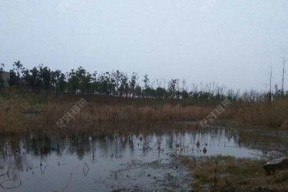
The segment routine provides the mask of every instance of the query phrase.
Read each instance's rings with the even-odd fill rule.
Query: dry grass
[[[168,104],[155,106],[144,106],[122,105],[115,105],[103,104],[99,105],[96,103],[91,103],[86,106],[79,114],[77,117],[78,120],[95,121],[110,121],[117,122],[121,121],[130,122],[135,122],[142,121],[146,122],[163,121],[189,121],[200,120],[205,117],[209,113],[211,109],[202,107],[192,106],[188,106],[172,105]],[[60,104],[54,103],[49,103],[46,107],[45,105],[43,109],[46,115],[47,121],[55,120],[62,116],[74,103],[67,104],[69,103]]]
[[[73,116],[73,119],[67,124],[69,127],[75,125],[92,125],[98,123],[146,123],[167,122],[165,123],[183,121],[195,121],[203,119],[213,108],[196,106],[183,106],[179,104],[169,104],[145,105],[145,103],[137,104],[133,104],[126,102],[125,103],[121,102],[118,103],[114,101],[110,103],[109,102],[105,103],[97,101],[88,101],[88,103],[77,115]],[[20,97],[16,95],[8,98],[1,98],[0,107],[0,132],[13,132],[26,131],[34,129],[38,130],[41,129],[51,129],[56,128],[56,122],[66,114],[77,102],[79,98],[64,100],[48,100],[44,102],[35,101],[35,99],[28,97]]]
[[[195,191],[212,191],[214,192],[227,191],[288,191],[288,171],[284,171],[278,172],[278,174],[274,176],[266,176],[263,167],[264,161],[258,160],[241,159],[237,159],[233,157],[225,156],[216,156],[208,158],[194,160],[187,157],[181,157],[181,162],[185,165],[190,169],[192,174],[195,179],[192,185]]]
[[[74,118],[69,124],[69,126],[79,122],[83,124],[103,123],[146,123],[167,122],[190,121],[199,121],[205,118],[215,108],[215,104],[207,105],[188,104],[183,101],[176,102],[176,100],[133,99],[100,97],[95,97],[87,96],[86,100],[88,103]],[[14,132],[37,128],[47,128],[51,129],[56,127],[56,122],[81,98],[76,96],[65,96],[54,98],[50,98],[46,96],[42,96],[20,95],[16,93],[11,93],[5,96],[0,96],[0,131],[8,132]],[[288,99],[283,99],[271,102],[245,103],[234,103],[221,114],[214,123],[220,122],[227,125],[233,121],[233,125],[248,126],[260,126],[272,128],[288,128]]]
[[[0,130],[3,132],[17,132],[18,130],[27,131],[37,123],[40,119],[40,117],[36,115],[29,115],[29,110],[31,111],[37,110],[37,105],[33,105],[27,100],[21,97],[15,96],[14,98],[10,99],[6,99],[0,98]]]
[[[279,100],[271,102],[246,103],[242,104],[236,104],[233,108],[233,117],[232,119],[238,123],[240,125],[244,125],[244,126],[248,125],[255,126],[262,126],[272,128],[288,128],[288,100],[284,98],[284,99]]]

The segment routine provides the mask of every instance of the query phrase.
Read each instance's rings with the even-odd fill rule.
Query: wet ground
[[[187,131],[173,131],[150,133],[121,134],[117,133],[106,135],[87,133],[63,135],[64,134],[42,135],[29,134],[21,137],[1,136],[0,171],[0,191],[23,192],[39,191],[43,192],[82,191],[187,191],[192,190],[191,185],[193,179],[186,168],[178,162],[177,157],[183,155],[193,158],[216,155],[228,155],[247,158],[268,159],[286,155],[287,133],[271,131],[261,132],[248,129],[232,129],[215,127],[211,129],[202,129]]]

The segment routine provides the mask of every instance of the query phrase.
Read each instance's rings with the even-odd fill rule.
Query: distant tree
[[[151,87],[147,87],[149,88],[146,88],[143,92],[146,97],[156,97],[157,95],[156,90]]]
[[[139,83],[135,88],[135,93],[138,97],[142,95],[142,89],[140,85],[139,87]]]
[[[165,91],[167,90],[161,87],[158,87],[156,90],[156,97],[159,98],[166,98],[168,95],[167,91]]]
[[[52,74],[51,70],[47,67],[43,67],[43,64],[39,66],[39,76],[40,86],[41,90],[44,90],[47,94],[52,88]]]
[[[115,93],[115,88],[116,86],[115,81],[111,76],[109,72],[108,72],[101,74],[98,78],[98,84],[97,89],[98,87],[98,92],[103,95],[114,95]]]
[[[128,97],[129,89],[128,78],[126,74],[123,74],[122,78],[121,79],[121,84],[119,88],[119,92],[121,96],[122,96],[126,95],[124,96]]]
[[[144,81],[143,79],[144,85],[144,89],[146,89],[150,87],[150,83],[149,85],[150,81],[148,75],[146,75],[148,74],[144,75]]]
[[[93,94],[97,94],[98,88],[97,89],[98,85],[97,76],[97,71],[93,71],[95,72],[91,75],[91,89]]]
[[[92,93],[92,90],[93,92],[91,81],[92,83],[92,75],[88,72],[81,66],[75,71],[72,69],[67,75],[67,86],[70,93],[78,93],[80,92],[82,94]]]
[[[0,89],[4,88],[5,84],[3,77],[4,71],[4,65],[5,64],[1,63],[0,68]]]
[[[180,94],[183,100],[184,99],[189,99],[189,93],[185,90],[183,90]]]
[[[23,73],[23,80],[26,87],[35,93],[40,93],[41,87],[44,87],[42,86],[41,85],[40,72],[36,67],[34,67],[30,70],[26,69]],[[10,74],[11,76],[11,73]]]
[[[122,83],[123,79],[125,79],[125,75],[124,73],[119,71],[120,70],[117,70],[113,72],[112,71],[111,78],[114,79],[115,83],[115,94],[118,96],[122,95],[121,94],[120,88]]]
[[[176,96],[176,91],[177,91],[176,87],[177,89],[178,79],[171,79],[169,82],[168,87],[168,91],[171,98],[175,98]]]
[[[130,93],[132,96],[133,98],[135,94],[135,90],[138,77],[136,73],[133,72],[133,73],[129,82],[129,87]]]
[[[54,86],[54,92],[57,96],[59,93],[63,93],[65,92],[66,82],[66,78],[64,74],[59,70],[55,70],[57,71],[53,71],[51,77],[52,75],[52,78],[51,83],[53,88]]]
[[[67,72],[67,86],[69,93],[74,94],[78,93],[77,92],[77,89],[79,89],[79,82],[75,71],[74,70],[73,68],[68,74]]]
[[[92,92],[91,85],[92,75],[88,72],[82,67],[79,67],[76,72],[76,74],[79,84],[79,89],[81,92],[82,93],[90,93]]]
[[[156,97],[156,91],[152,88],[150,84],[150,80],[147,74],[145,75],[144,76],[144,81],[143,79],[144,84],[144,88],[142,92],[145,97]]]
[[[209,99],[213,98],[213,94],[209,93],[211,92],[204,91],[200,91],[198,94],[198,99],[203,101],[204,100],[211,100]]]
[[[239,96],[240,93],[239,90],[237,92],[233,91],[235,90],[229,89],[227,92],[226,96],[228,100],[229,99],[231,101],[236,101]],[[253,95],[254,97],[254,93],[256,95],[258,94],[255,92],[251,92],[251,97]]]
[[[25,69],[20,61],[19,60],[15,62],[14,61],[13,68],[14,69],[10,70],[10,77],[8,82],[11,87],[19,87],[20,89],[22,75]]]

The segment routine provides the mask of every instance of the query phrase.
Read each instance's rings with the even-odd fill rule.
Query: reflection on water
[[[149,134],[145,133],[129,134],[121,135],[116,133],[109,135],[99,135],[88,133],[81,133],[65,135],[61,134],[47,135],[39,135],[31,134],[21,137],[2,137],[0,141],[1,146],[0,167],[0,190],[9,191],[102,191],[149,191],[186,190],[190,188],[191,178],[185,168],[180,165],[174,157],[178,155],[186,155],[196,157],[201,156],[220,155],[230,155],[238,157],[263,158],[267,154],[267,150],[260,148],[255,141],[255,136],[250,138],[248,133],[240,133],[232,129],[215,128],[211,129],[178,132],[176,131],[168,131],[165,133],[153,133]]]

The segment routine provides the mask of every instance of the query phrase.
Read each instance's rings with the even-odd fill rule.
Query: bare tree
[[[282,78],[282,85],[281,94],[283,97],[284,93],[284,85],[285,71],[285,66],[286,64],[285,57],[283,57],[283,65]]]
[[[272,99],[272,73],[273,73],[272,69],[272,65],[271,64],[270,78],[270,87],[269,94],[269,98],[268,98],[270,102]]]

